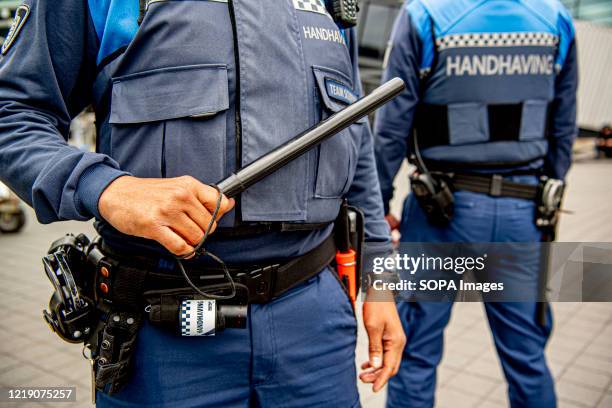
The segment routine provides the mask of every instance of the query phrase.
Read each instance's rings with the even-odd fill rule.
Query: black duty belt
[[[265,303],[315,276],[331,263],[335,256],[336,248],[333,233],[318,246],[304,255],[282,262],[253,265],[226,265],[234,282],[245,285],[249,290],[249,303]],[[114,303],[130,307],[138,307],[143,293],[147,291],[178,288],[188,286],[183,277],[176,271],[164,273],[158,272],[158,259],[140,256],[131,256],[117,252],[102,244],[102,249],[108,259],[105,263],[106,271],[102,274],[99,266],[97,273],[98,286],[104,282],[106,286],[106,292],[100,295]],[[185,262],[187,272],[194,283],[198,286],[220,285],[227,282],[221,267],[196,265]]]
[[[531,185],[504,180],[503,176],[499,175],[490,175],[454,174],[450,176],[452,185],[455,190],[464,190],[478,193],[487,194],[494,197],[507,197],[531,200],[536,200],[538,193],[538,185]]]

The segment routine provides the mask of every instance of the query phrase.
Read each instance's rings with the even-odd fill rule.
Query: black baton
[[[404,82],[399,78],[393,78],[377,88],[368,95],[360,99],[282,145],[262,156],[218,183],[217,184],[221,191],[229,198],[234,197],[262,179],[294,160],[363,117],[369,114],[401,93],[405,88]]]

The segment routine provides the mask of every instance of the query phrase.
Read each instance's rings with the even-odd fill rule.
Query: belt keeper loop
[[[494,197],[498,197],[501,196],[502,192],[502,188],[503,178],[501,175],[496,174],[491,177],[489,195]]]

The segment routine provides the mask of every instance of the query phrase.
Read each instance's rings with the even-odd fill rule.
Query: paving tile
[[[482,355],[486,351],[493,350],[492,342],[487,342],[483,343],[479,338],[482,337],[480,333],[471,333],[471,339],[463,337],[450,341],[445,353],[451,354],[459,354],[473,357]]]
[[[554,336],[560,337],[566,339],[572,339],[576,341],[580,341],[587,342],[592,341],[593,338],[599,334],[599,331],[591,330],[585,330],[582,328],[575,328],[569,323],[563,327],[553,333]]]
[[[460,391],[446,387],[436,394],[436,408],[472,408],[476,406],[479,401],[479,397]]]
[[[473,358],[459,353],[445,353],[442,360],[442,363],[448,365],[449,367],[461,370],[465,367],[471,362]]]
[[[612,376],[603,374],[576,366],[569,366],[561,378],[561,380],[568,381],[577,384],[603,391],[606,390],[612,380]]]
[[[573,349],[551,348],[546,350],[545,354],[548,361],[554,361],[565,364],[570,363],[576,359],[581,353],[582,349]]]
[[[364,408],[381,408],[385,406],[386,400],[386,394],[387,396],[386,390],[382,390],[377,393],[371,393],[365,400],[362,396],[362,404]]]
[[[587,338],[579,339],[572,337],[558,335],[554,331],[547,345],[546,350],[547,351],[559,349],[562,350],[579,350],[584,348],[593,341],[593,338]]]
[[[592,370],[606,374],[611,375],[612,373],[612,364],[609,360],[600,358],[585,354],[584,354],[575,359],[575,365],[579,366],[588,370]]]
[[[584,349],[583,354],[595,357],[600,358],[606,359],[612,363],[612,345],[607,346],[599,344],[592,343]]]
[[[602,334],[601,334],[596,337],[595,337],[590,345],[593,345],[603,347],[607,347],[611,349],[612,349],[612,337]]]
[[[557,384],[556,389],[558,398],[590,407],[595,407],[603,393],[601,391],[597,391],[591,388],[586,387],[569,382],[562,379]]]
[[[476,407],[481,408],[504,408],[508,407],[508,404],[497,401],[489,400],[484,400]]]
[[[451,379],[460,374],[460,371],[453,368],[447,365],[441,365],[437,371],[437,382],[438,386],[446,385]]]
[[[585,408],[589,406],[582,404],[562,398],[558,399],[557,404],[558,408]]]
[[[456,376],[447,383],[448,387],[451,388],[462,391],[469,394],[481,397],[487,396],[499,383],[499,381],[464,372]]]
[[[19,386],[26,381],[27,381],[43,377],[47,374],[45,372],[30,365],[26,364],[22,364],[5,371],[0,372],[0,385],[9,386]]]
[[[0,372],[2,372],[10,369],[20,364],[20,360],[19,360],[12,356],[8,354],[4,353],[0,354]]]
[[[481,377],[485,377],[495,381],[495,382],[500,383],[504,381],[505,379],[502,368],[501,368],[500,364],[496,358],[489,355],[485,355],[475,360],[466,367],[464,371]]]
[[[555,380],[558,380],[568,367],[572,366],[571,365],[571,363],[567,362],[559,362],[553,359],[547,359],[547,364],[552,375]]]
[[[495,401],[507,404],[508,400],[508,396],[507,385],[504,383],[498,385],[491,391],[487,397],[487,400]]]
[[[605,395],[599,403],[597,407],[598,408],[612,408],[612,393],[609,393]]]

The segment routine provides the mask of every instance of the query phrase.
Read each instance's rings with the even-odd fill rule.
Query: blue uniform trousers
[[[330,270],[325,271],[268,304],[249,306],[248,329],[227,329],[212,337],[182,337],[157,328],[145,323],[139,334],[134,360],[133,378],[125,388],[112,397],[98,393],[98,407],[291,407],[351,407],[360,406],[356,385],[355,348],[356,344],[356,321],[347,296]]]
[[[556,406],[553,380],[545,360],[544,349],[552,329],[552,317],[549,309],[546,327],[539,326],[536,316],[536,302],[484,302],[485,308],[494,341],[508,384],[509,401],[513,408],[522,407],[546,408]],[[535,204],[531,201],[509,198],[495,198],[482,194],[460,191],[455,194],[455,215],[450,225],[444,228],[433,227],[427,221],[424,213],[411,194],[406,200],[401,224],[402,242],[536,242],[540,240],[540,233],[534,223]],[[453,301],[443,302],[398,302],[398,308],[407,337],[407,343],[398,375],[390,380],[387,407],[433,407],[436,379],[436,368],[442,357],[443,349],[443,332],[450,318]],[[517,288],[536,293],[538,285],[538,270],[539,254],[537,250],[531,256],[514,263],[500,262],[491,268],[496,275],[507,283],[514,280]]]

